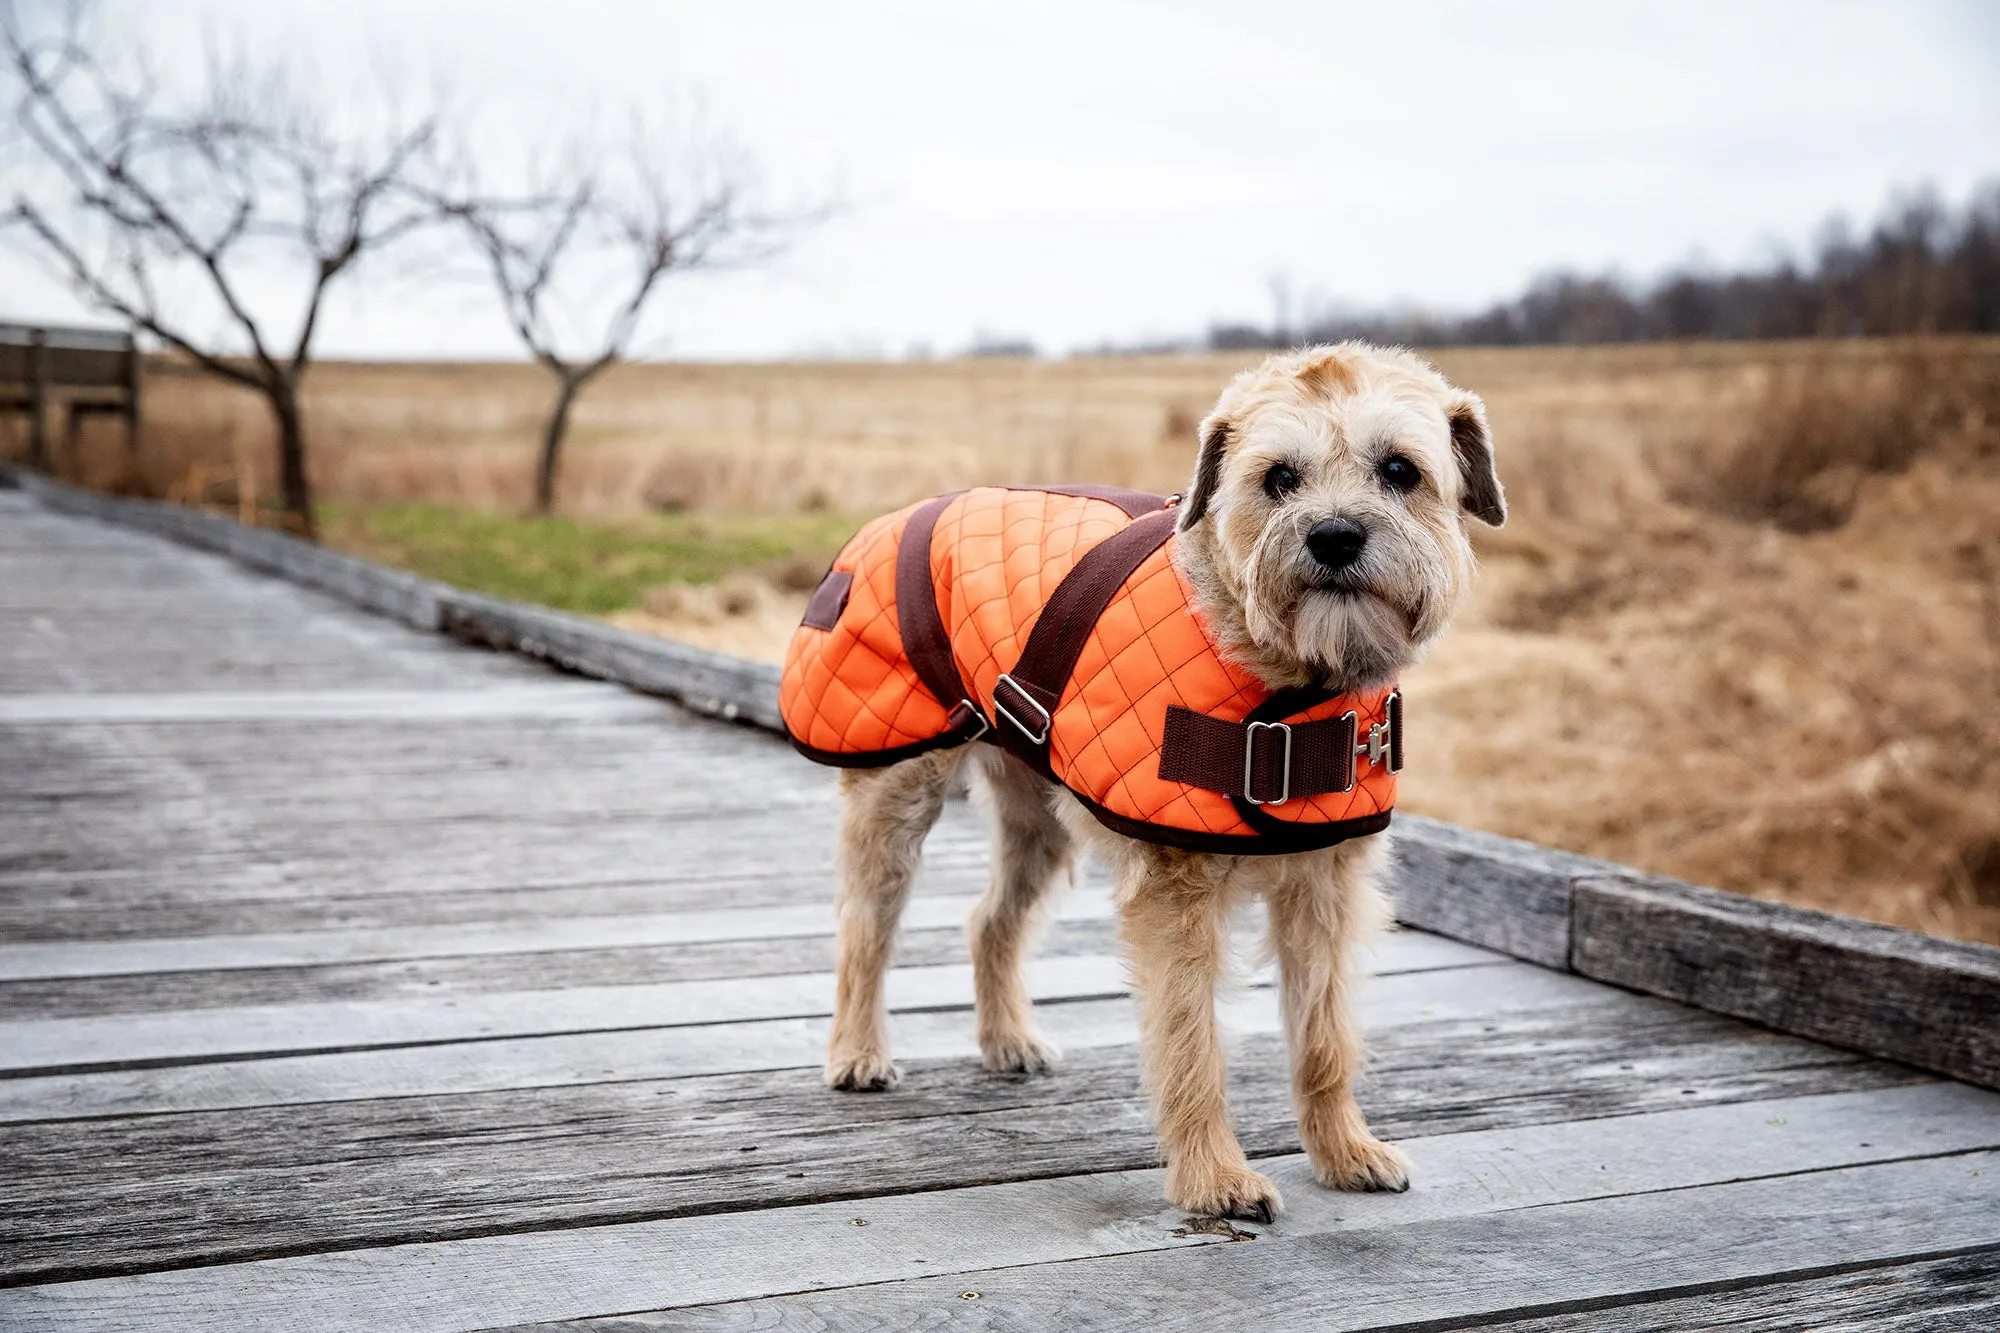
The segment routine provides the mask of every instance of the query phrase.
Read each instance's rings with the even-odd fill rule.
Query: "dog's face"
[[[1226,641],[1272,684],[1319,681],[1341,690],[1386,682],[1417,659],[1443,631],[1470,583],[1474,559],[1463,527],[1466,516],[1497,526],[1506,517],[1482,403],[1406,352],[1347,344],[1275,356],[1234,380],[1202,425],[1199,463],[1179,516],[1181,559],[1205,612]]]

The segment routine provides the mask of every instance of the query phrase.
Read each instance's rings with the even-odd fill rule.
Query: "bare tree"
[[[572,148],[563,155],[573,163],[546,185],[509,199],[471,190],[440,201],[443,210],[463,224],[482,255],[511,327],[533,358],[557,379],[557,393],[544,428],[536,476],[535,507],[544,514],[552,507],[560,452],[577,398],[592,380],[626,357],[668,275],[699,268],[751,263],[772,258],[806,226],[826,216],[829,206],[786,213],[764,211],[755,203],[751,175],[740,154],[699,133],[673,135],[637,124],[622,154],[576,166],[591,150]]]
[[[115,58],[90,39],[89,5],[72,2],[55,22],[29,30],[12,0],[0,0],[0,46],[18,134],[43,169],[24,173],[4,220],[23,226],[85,301],[119,316],[210,373],[261,394],[275,422],[283,503],[289,524],[308,537],[317,536],[300,395],[327,292],[371,255],[436,215],[433,199],[415,185],[437,137],[434,116],[364,136],[340,134],[296,93],[284,70],[260,70],[212,56],[197,91],[186,97],[169,95],[145,69]]]

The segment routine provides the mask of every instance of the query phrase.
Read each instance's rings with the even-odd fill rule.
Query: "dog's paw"
[[[886,1053],[877,1051],[830,1056],[825,1067],[825,1078],[829,1087],[839,1091],[862,1092],[886,1091],[896,1086],[902,1076]]]
[[[982,1040],[983,1066],[990,1071],[1023,1074],[1044,1074],[1055,1068],[1061,1057],[1060,1049],[1031,1031]]]
[[[1230,1218],[1268,1224],[1282,1211],[1282,1200],[1276,1187],[1267,1177],[1246,1167],[1214,1168],[1195,1180],[1194,1173],[1169,1169],[1166,1194],[1172,1204],[1193,1214]]]
[[[1392,1145],[1370,1137],[1350,1138],[1333,1149],[1311,1153],[1317,1180],[1325,1187],[1356,1192],[1404,1192],[1410,1187],[1409,1164],[1403,1153]]]

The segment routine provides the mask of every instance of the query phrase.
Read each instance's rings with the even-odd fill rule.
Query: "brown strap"
[[[1351,789],[1354,785],[1356,720],[1353,713],[1309,722],[1276,725],[1230,722],[1174,705],[1168,707],[1158,777],[1265,804]]]
[[[1086,484],[1036,487],[1032,489],[1073,497],[1101,500],[1117,505],[1130,517],[1136,518],[1163,509],[1167,502],[1166,498],[1158,494],[1129,488]]]
[[[1161,508],[1150,511],[1084,554],[1063,578],[1045,604],[1014,667],[995,685],[995,710],[1014,722],[994,733],[1033,762],[1046,768],[1045,748],[1050,720],[1093,628],[1115,594],[1137,568],[1173,534],[1174,510]]]
[[[939,612],[930,561],[932,537],[940,514],[962,491],[934,498],[918,509],[907,522],[899,538],[895,583],[898,625],[905,655],[922,683],[951,714],[950,732],[976,735],[986,729],[986,716],[970,700],[951,649],[949,637]]]

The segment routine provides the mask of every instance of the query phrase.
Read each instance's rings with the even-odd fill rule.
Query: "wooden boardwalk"
[[[1377,1130],[1409,1150],[1417,1183],[1402,1197],[1320,1191],[1295,1150],[1276,1007],[1258,975],[1232,1000],[1234,1101],[1245,1145],[1279,1181],[1289,1208],[1274,1226],[1218,1227],[1163,1208],[1105,886],[1092,872],[1068,895],[1032,975],[1044,1025],[1068,1052],[1060,1072],[1031,1080],[980,1071],[960,924],[986,873],[977,817],[958,801],[931,841],[891,987],[903,1087],[885,1096],[834,1095],[817,1077],[829,1006],[832,780],[768,735],[409,628],[157,538],[54,513],[0,490],[0,1326],[9,1329],[482,1329],[599,1320],[588,1328],[1090,1328],[1927,1329],[2000,1328],[2000,1095],[1411,930],[1386,939],[1363,999],[1375,1057],[1362,1099]]]

